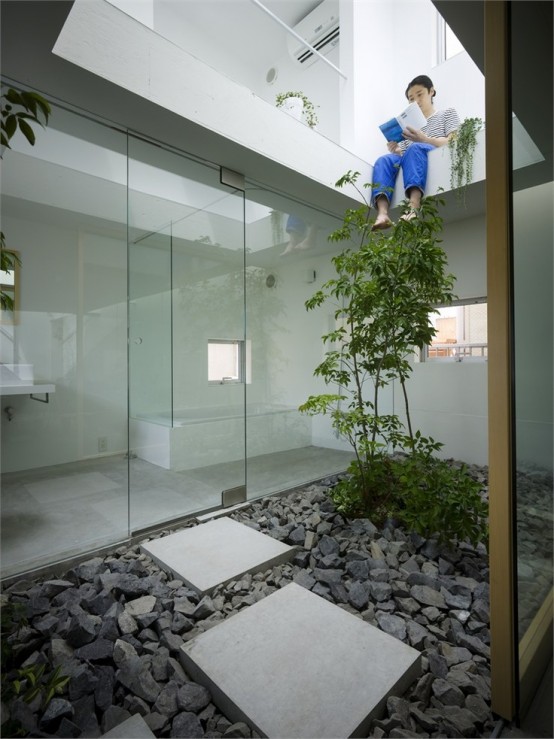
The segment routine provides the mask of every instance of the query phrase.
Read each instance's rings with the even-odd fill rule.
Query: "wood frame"
[[[486,102],[486,172],[488,330],[489,352],[488,386],[489,439],[490,603],[492,711],[507,720],[512,720],[517,712],[518,665],[516,636],[515,563],[513,456],[513,407],[512,234],[512,199],[509,19],[508,3],[504,0],[485,0],[484,9]]]

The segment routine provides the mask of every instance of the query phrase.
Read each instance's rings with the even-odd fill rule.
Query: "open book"
[[[427,122],[427,121],[418,104],[414,102],[409,105],[397,116],[379,126],[380,129],[387,140],[388,141],[400,142],[404,140],[402,133],[403,129],[409,126],[419,131]]]

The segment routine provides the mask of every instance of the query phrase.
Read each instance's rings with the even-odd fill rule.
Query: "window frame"
[[[231,339],[211,338],[207,340],[207,376],[209,385],[221,385],[242,384],[245,382],[246,352],[246,342],[241,339]],[[220,345],[235,346],[238,348],[237,365],[237,377],[227,376],[223,376],[219,379],[210,379],[210,345]]]
[[[418,358],[421,363],[450,363],[455,362],[459,363],[463,361],[473,363],[486,363],[488,360],[488,321],[487,324],[487,342],[471,342],[451,344],[427,344],[418,353]],[[437,348],[444,348],[448,347],[459,348],[476,348],[481,347],[482,351],[481,356],[467,356],[458,354],[443,356],[429,357],[429,348],[434,346]],[[487,296],[480,296],[478,297],[453,300],[450,304],[441,304],[436,306],[437,309],[451,307],[459,307],[482,304],[488,306]]]

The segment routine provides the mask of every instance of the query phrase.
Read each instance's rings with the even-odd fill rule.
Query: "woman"
[[[427,120],[426,124],[420,131],[408,126],[403,132],[405,140],[399,143],[389,141],[387,145],[389,153],[379,158],[375,163],[373,178],[375,184],[373,203],[377,210],[377,216],[372,230],[388,229],[392,224],[389,214],[390,201],[399,169],[403,172],[405,194],[410,203],[410,209],[401,219],[409,220],[416,216],[425,188],[428,166],[427,153],[434,148],[446,145],[461,123],[455,108],[449,108],[442,111],[435,111],[433,101],[436,91],[430,78],[425,75],[419,75],[410,82],[405,93],[409,103],[416,102]]]

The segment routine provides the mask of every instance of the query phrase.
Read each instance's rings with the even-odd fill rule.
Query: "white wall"
[[[3,230],[10,245],[17,245],[21,255],[21,310],[18,323],[14,327],[3,326],[0,360],[33,364],[35,381],[53,383],[55,387],[48,404],[37,402],[26,395],[2,397],[3,407],[8,403],[15,411],[10,422],[4,413],[1,418],[2,470],[6,472],[63,463],[98,455],[98,437],[106,437],[108,454],[127,450],[126,273],[126,242],[46,221],[10,217],[3,207]]]
[[[413,372],[408,383],[408,393],[413,426],[420,429],[425,436],[430,436],[444,444],[441,455],[446,458],[452,457],[465,462],[486,465],[488,459],[487,362],[426,361],[413,363]],[[454,290],[459,299],[486,296],[486,249],[485,216],[479,216],[447,225],[444,230],[442,246],[447,256],[449,271],[457,277]],[[396,405],[395,410],[403,418],[403,409],[401,405]],[[396,398],[402,397],[397,390]]]

